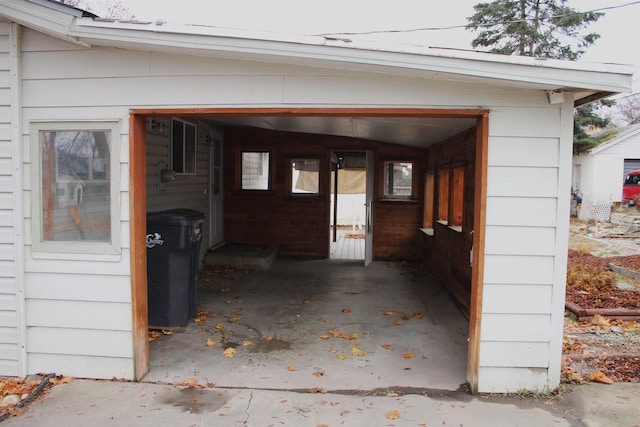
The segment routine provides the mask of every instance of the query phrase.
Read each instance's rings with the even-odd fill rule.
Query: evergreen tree
[[[468,20],[467,30],[480,32],[472,42],[473,47],[490,47],[491,52],[567,60],[576,60],[584,53],[586,48],[593,44],[600,36],[596,33],[581,34],[582,30],[605,14],[596,12],[580,12],[565,5],[567,0],[495,0],[489,3],[480,3],[474,6],[475,13]]]
[[[596,12],[580,12],[565,5],[567,0],[495,0],[490,3],[480,3],[474,6],[475,14],[468,18],[467,30],[480,32],[472,42],[472,47],[489,47],[491,52],[512,55],[517,55],[566,60],[576,60],[601,36],[596,33],[580,34],[588,25],[596,21],[605,14]],[[586,133],[585,127],[589,126],[605,128],[610,122],[595,114],[601,105],[610,105],[614,101],[602,101],[595,104],[586,105],[576,109],[574,115],[574,152],[586,150],[596,145],[597,141]]]

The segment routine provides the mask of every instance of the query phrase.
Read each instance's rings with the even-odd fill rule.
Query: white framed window
[[[241,154],[241,190],[253,190],[266,191],[270,190],[270,152],[248,151],[243,151]]]
[[[293,159],[290,161],[291,169],[291,187],[290,192],[295,195],[308,194],[316,195],[319,194],[319,186],[320,176],[319,169],[320,161],[317,159]]]
[[[47,123],[32,123],[31,128],[31,201],[32,243],[35,252],[56,252],[86,254],[117,254],[121,253],[119,225],[120,221],[119,190],[120,173],[119,156],[119,126],[117,122],[51,122]]]
[[[384,163],[384,198],[411,199],[413,195],[413,162],[400,162],[388,161]]]
[[[196,125],[192,123],[176,118],[172,118],[171,123],[171,169],[178,174],[183,174],[192,175],[196,174],[197,130]]]

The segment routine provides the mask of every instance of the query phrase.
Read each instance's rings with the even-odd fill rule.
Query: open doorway
[[[366,244],[367,192],[367,174],[366,151],[331,151],[331,172],[330,225],[329,233],[330,241],[330,259],[339,259],[364,260]]]

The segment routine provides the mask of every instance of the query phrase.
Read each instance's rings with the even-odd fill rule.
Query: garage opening
[[[147,380],[177,382],[195,378],[200,382],[231,386],[301,388],[321,386],[324,379],[328,390],[397,386],[454,389],[466,380],[472,382],[477,361],[476,339],[479,323],[477,304],[482,263],[468,264],[470,246],[476,246],[475,261],[481,260],[482,238],[482,211],[473,207],[483,192],[472,188],[465,220],[450,224],[440,217],[442,201],[438,179],[432,182],[429,177],[447,168],[455,176],[471,174],[466,185],[482,182],[484,151],[470,157],[467,148],[480,147],[486,140],[486,114],[478,111],[448,112],[407,111],[335,110],[320,116],[316,110],[278,111],[246,110],[236,111],[134,111],[132,120],[131,169],[132,257],[136,375]],[[221,210],[225,243],[278,246],[279,257],[266,271],[210,265],[202,269],[198,285],[198,313],[193,322],[156,336],[149,346],[147,342],[148,329],[146,283],[145,248],[138,243],[145,232],[145,213],[161,199],[170,200],[169,208],[182,203],[188,191],[179,191],[169,197],[150,198],[147,192],[174,185],[174,181],[149,183],[167,169],[171,180],[174,170],[150,159],[150,130],[155,122],[175,118],[195,125],[196,139],[221,142]],[[368,153],[372,168],[370,209],[363,214],[371,220],[371,265],[365,268],[360,260],[330,260],[331,198],[331,164],[343,154]],[[438,137],[449,142],[446,149],[400,140],[424,127],[433,129],[433,120],[440,121],[436,127],[459,126],[451,135]],[[296,194],[295,170],[309,172],[315,166],[327,172],[314,190]],[[245,188],[241,159],[251,152],[266,179],[256,183],[259,188]],[[195,170],[183,165],[197,180],[199,167],[210,177],[210,165],[199,163],[201,146],[195,145]],[[368,129],[368,137],[332,131],[348,120],[351,134],[359,126]],[[434,235],[451,243],[449,254],[437,253],[442,249]],[[453,196],[446,202],[450,213],[459,204]],[[212,184],[206,180],[196,192],[208,193]],[[464,254],[467,265],[449,267]],[[188,173],[181,173],[173,181],[189,179]],[[393,143],[383,139],[395,134]],[[211,215],[209,199],[204,208]],[[307,373],[291,378],[291,373]],[[357,220],[350,225],[359,229]]]

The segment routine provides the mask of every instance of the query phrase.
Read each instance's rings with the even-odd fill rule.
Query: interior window
[[[196,151],[197,147],[196,134],[196,125],[173,117],[171,127],[172,131],[171,148],[171,169],[179,174],[196,174]]]
[[[241,190],[270,190],[270,181],[269,177],[270,173],[270,152],[242,152],[241,157]]]
[[[425,174],[424,201],[423,228],[433,228],[434,206],[435,177],[435,173],[432,171],[430,171]]]
[[[449,169],[448,168],[444,169],[440,169],[438,179],[439,180],[438,187],[438,221],[448,224],[449,218]]]
[[[319,159],[293,159],[291,162],[291,194],[319,194]]]
[[[412,185],[413,181],[412,179],[413,173],[412,174],[413,162],[394,162],[390,161],[384,163],[384,198],[411,198],[413,193]]]
[[[462,226],[463,221],[464,199],[464,167],[457,167],[453,169],[453,176],[451,202],[451,226]]]

